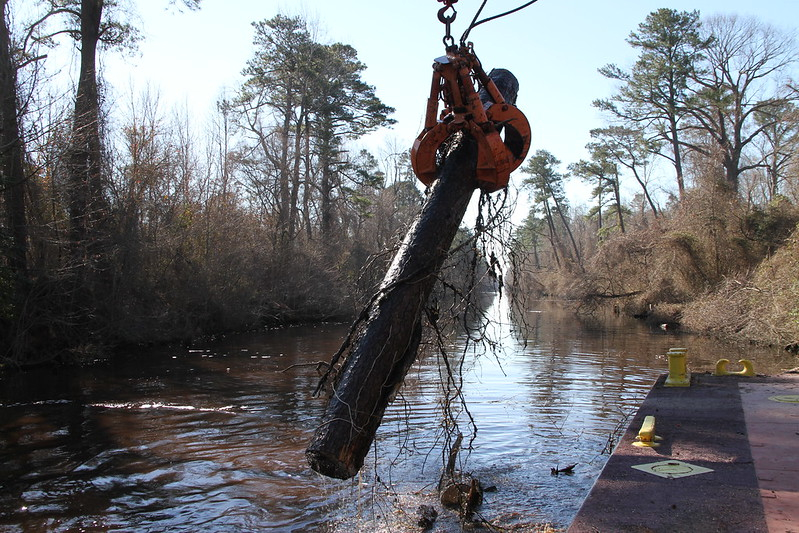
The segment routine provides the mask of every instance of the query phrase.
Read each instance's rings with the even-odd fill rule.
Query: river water
[[[324,399],[311,396],[319,377],[315,362],[329,360],[347,331],[346,325],[326,324],[264,331],[230,337],[187,348],[146,350],[85,368],[30,371],[0,381],[0,531],[320,531],[332,533],[358,531],[416,531],[416,511],[420,504],[438,506],[439,516],[432,531],[460,531],[468,527],[436,503],[436,486],[444,463],[442,451],[446,437],[442,416],[444,365],[434,350],[428,350],[412,369],[397,400],[390,406],[362,472],[350,482],[322,478],[307,467],[303,454],[324,407]],[[447,347],[451,361],[458,362],[460,386],[466,407],[455,401],[451,411],[466,439],[457,466],[496,490],[486,493],[478,517],[504,530],[533,531],[538,523],[567,528],[607,459],[607,453],[657,376],[667,369],[664,353],[673,346],[688,346],[692,371],[710,370],[717,359],[754,358],[757,371],[771,373],[796,365],[796,359],[768,351],[743,352],[703,339],[666,333],[620,317],[580,318],[559,303],[539,302],[525,312],[525,334],[508,317],[503,299],[495,299],[489,308],[491,349],[458,335]],[[577,463],[573,474],[553,476],[550,469]]]

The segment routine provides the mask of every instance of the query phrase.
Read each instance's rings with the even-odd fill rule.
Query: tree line
[[[60,359],[75,361],[96,357],[112,344],[189,340],[203,334],[295,321],[340,318],[353,312],[358,293],[371,291],[392,247],[422,203],[405,150],[387,148],[380,155],[351,149],[351,141],[391,122],[392,110],[361,77],[365,66],[349,44],[320,42],[304,18],[280,15],[253,24],[253,55],[243,67],[244,83],[218,102],[210,121],[200,124],[190,111],[163,109],[156,91],[146,89],[120,106],[121,97],[109,94],[97,62],[98,54],[135,46],[141,35],[119,3],[108,0],[46,0],[22,10],[15,0],[3,0],[0,27],[0,178],[2,190],[0,237],[0,364],[21,365]],[[55,48],[72,46],[78,58],[76,85],[65,90],[55,73],[64,67],[48,56]],[[199,0],[185,0],[180,7],[199,9]],[[117,102],[113,115],[109,101]]]
[[[631,66],[605,65],[598,71],[617,85],[614,93],[593,103],[606,116],[607,125],[592,130],[587,159],[568,164],[565,173],[557,156],[539,149],[526,163],[524,185],[531,193],[532,206],[526,219],[516,230],[511,251],[517,266],[513,286],[516,295],[554,295],[573,299],[584,312],[602,307],[647,320],[654,326],[682,327],[743,340],[794,347],[799,334],[799,307],[795,302],[797,280],[794,254],[799,217],[799,119],[795,76],[799,51],[793,36],[753,18],[725,15],[703,18],[698,11],[657,10],[650,13],[626,40],[639,54]],[[591,186],[591,206],[571,206],[563,188],[567,179],[580,179]],[[626,202],[621,191],[638,191]]]
[[[799,88],[794,79],[799,53],[793,36],[753,18],[723,15],[703,19],[698,12],[662,8],[651,13],[626,40],[639,54],[630,68],[610,63],[598,69],[603,76],[617,83],[615,93],[592,104],[606,116],[607,125],[590,131],[592,141],[585,147],[590,158],[569,164],[564,173],[555,154],[539,149],[523,167],[525,187],[531,192],[533,207],[517,233],[518,246],[530,254],[535,269],[562,269],[584,273],[586,264],[610,235],[623,234],[631,228],[646,228],[683,210],[697,214],[696,197],[713,195],[717,202],[737,204],[726,213],[740,212],[743,226],[765,221],[764,212],[783,202],[793,205],[799,200],[799,107]],[[570,206],[563,187],[567,178],[580,179],[591,187],[591,205],[585,213]],[[623,186],[639,191],[629,202],[622,199]],[[671,176],[673,185],[666,188],[654,176]]]
[[[134,48],[142,36],[120,4],[109,0],[42,0],[22,11],[20,0],[2,0],[0,31],[0,256],[0,364],[23,365],[54,359],[81,360],[103,354],[107,345],[193,339],[199,335],[293,321],[338,318],[354,312],[359,294],[370,294],[405,228],[423,203],[403,145],[376,154],[351,149],[353,139],[392,123],[391,110],[360,77],[365,68],[350,45],[320,41],[304,18],[280,15],[253,24],[253,55],[242,67],[244,82],[218,101],[209,121],[201,123],[188,110],[164,109],[155,90],[145,90],[124,100],[110,93],[97,62],[98,54]],[[566,166],[545,149],[535,152],[522,169],[534,205],[516,233],[511,252],[520,269],[514,273],[516,287],[549,294],[610,297],[635,293],[638,309],[656,301],[679,302],[776,251],[795,224],[797,196],[797,88],[790,76],[798,58],[792,38],[756,20],[733,17],[702,19],[698,13],[663,9],[652,12],[627,41],[640,55],[630,68],[607,64],[599,72],[618,83],[616,93],[593,104],[608,116],[608,125],[591,132],[587,159]],[[594,205],[584,210],[570,205],[563,186],[569,176],[590,184]],[[52,50],[74,49],[77,83],[65,88]],[[665,197],[653,175],[673,167],[674,192]],[[664,249],[679,256],[681,278],[662,274],[673,264],[657,255]],[[474,258],[450,264],[446,275],[457,281]],[[463,233],[460,247],[474,255],[473,234]],[[624,186],[641,191],[625,203]],[[199,9],[197,0],[183,0],[180,7]]]

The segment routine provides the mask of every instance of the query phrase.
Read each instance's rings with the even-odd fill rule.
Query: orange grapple
[[[530,147],[530,128],[527,119],[519,109],[506,101],[494,82],[484,71],[471,46],[448,46],[446,55],[435,59],[430,96],[428,100],[424,128],[415,141],[411,150],[411,161],[413,170],[422,183],[429,187],[436,180],[438,171],[437,154],[442,144],[455,132],[462,131],[472,136],[478,144],[477,181],[483,190],[490,193],[507,187],[511,173],[522,163]],[[489,94],[490,100],[484,104],[475,88],[476,82]],[[438,115],[439,101],[444,102],[444,109]]]

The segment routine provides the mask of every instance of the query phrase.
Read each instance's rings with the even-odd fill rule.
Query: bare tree
[[[703,27],[712,44],[706,49],[706,67],[694,73],[693,80],[698,86],[696,93],[690,100],[688,110],[693,122],[692,128],[699,138],[708,137],[721,151],[725,182],[731,191],[738,192],[741,174],[758,166],[760,162],[745,158],[746,152],[754,142],[781,121],[779,110],[799,100],[799,94],[789,88],[784,77],[799,58],[794,39],[772,27],[753,18],[744,18],[731,15],[714,17],[707,20]],[[707,149],[695,143],[693,147],[702,153],[710,155]]]
[[[770,202],[776,199],[780,191],[781,184],[788,178],[790,166],[796,160],[799,153],[799,110],[793,102],[757,113],[755,120],[758,125],[765,123],[770,124],[755,142],[755,152],[753,156],[758,165],[764,170],[765,176],[766,201]]]

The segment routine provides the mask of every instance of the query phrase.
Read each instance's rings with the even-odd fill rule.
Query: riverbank
[[[799,230],[795,230],[782,246],[763,261],[747,275],[730,276],[715,290],[693,301],[684,311],[682,318],[687,327],[704,334],[710,334],[732,339],[777,346],[795,354],[799,353],[799,266],[796,259],[799,255]]]
[[[743,377],[702,374],[692,376],[690,387],[664,387],[665,375],[659,378],[638,411],[571,525],[568,533],[605,531],[632,532],[712,531],[717,532],[799,532],[799,462],[795,453],[799,443],[799,373],[784,373],[774,376]],[[634,446],[646,416],[655,416],[655,434],[662,438],[657,447]]]
[[[795,260],[799,255],[799,210],[788,201],[778,202],[763,209],[757,209],[725,196],[692,192],[672,211],[648,225],[609,236],[585,263],[583,271],[562,270],[544,277],[547,293],[562,295],[580,302],[586,311],[604,307],[670,330],[680,329],[742,344],[776,347],[799,353],[799,263]]]

